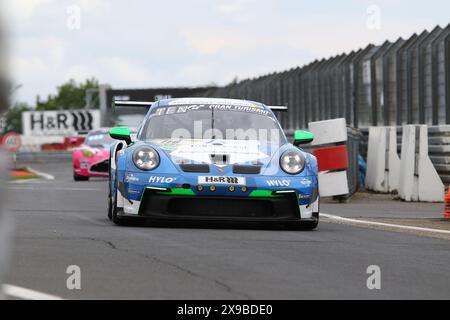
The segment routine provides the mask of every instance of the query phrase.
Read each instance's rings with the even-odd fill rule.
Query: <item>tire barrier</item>
[[[428,154],[428,129],[426,125],[407,125],[403,127],[401,156],[399,182],[399,197],[406,201],[441,202],[444,198],[445,188]]]
[[[309,129],[316,137],[311,146],[315,149],[313,152],[318,161],[319,173],[318,177],[319,181],[319,193],[321,197],[339,196],[348,195],[349,191],[347,172],[349,164],[347,146],[347,128],[345,118],[313,122],[309,123]]]
[[[398,191],[400,159],[397,153],[397,132],[395,127],[371,127],[369,130],[369,138],[367,158],[366,185],[367,189],[379,192],[394,192]]]

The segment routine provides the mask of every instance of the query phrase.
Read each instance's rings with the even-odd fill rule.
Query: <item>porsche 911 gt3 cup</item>
[[[313,229],[317,227],[319,216],[318,171],[316,157],[296,147],[302,143],[310,143],[314,137],[310,132],[296,130],[294,145],[288,142],[272,110],[283,110],[283,107],[269,107],[257,102],[231,99],[191,98],[161,100],[155,103],[137,102],[116,102],[117,106],[142,106],[150,108],[134,142],[130,137],[129,128],[123,127],[110,129],[110,136],[121,141],[111,149],[110,170],[110,188],[108,216],[115,224],[121,224],[129,218],[145,218],[151,221],[166,221],[179,220],[183,221],[244,222],[263,222]]]

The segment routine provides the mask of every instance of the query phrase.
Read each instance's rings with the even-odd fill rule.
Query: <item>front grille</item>
[[[214,219],[218,220],[223,219],[230,220],[275,220],[279,221],[288,220],[294,220],[300,217],[298,202],[295,196],[291,196],[272,198],[221,197],[201,196],[180,196],[160,194],[150,190],[146,190],[141,205],[139,214],[146,217],[176,219]]]
[[[188,198],[177,198],[171,199],[168,203],[167,213],[170,215],[183,216],[194,216],[217,217],[274,217],[275,215],[274,208],[272,202],[264,200],[252,200],[242,199],[231,201],[224,199],[211,199],[205,198],[200,201],[195,198],[192,197]]]
[[[208,164],[181,164],[180,167],[184,172],[191,172],[202,173],[206,173],[210,172],[210,169]]]
[[[257,165],[234,165],[233,168],[233,173],[238,174],[259,174],[261,170],[261,166]]]
[[[210,157],[212,164],[219,165],[227,165],[229,162],[229,155],[223,154],[210,154]]]
[[[109,169],[109,160],[105,160],[105,161],[98,163],[92,166],[90,170],[91,172],[108,173]]]

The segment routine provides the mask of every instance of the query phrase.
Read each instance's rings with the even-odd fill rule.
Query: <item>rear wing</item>
[[[130,101],[114,100],[112,104],[112,108],[114,109],[118,107],[122,107],[127,108],[125,107],[138,108],[136,107],[143,108],[149,108],[155,102],[145,101]]]
[[[288,107],[286,106],[266,106],[273,111],[279,111],[286,112],[288,111]]]
[[[155,102],[145,101],[129,101],[115,100],[112,105],[113,109],[113,110],[119,107],[122,108],[149,108]],[[288,107],[286,106],[266,106],[273,111],[279,111],[286,112],[288,111]]]

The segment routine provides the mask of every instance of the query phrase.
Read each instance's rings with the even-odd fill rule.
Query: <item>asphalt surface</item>
[[[122,227],[114,226],[106,217],[107,180],[99,180],[73,183],[70,163],[57,163],[35,164],[33,168],[55,175],[55,180],[10,185],[9,206],[15,217],[16,235],[12,262],[7,283],[70,299],[349,299],[448,299],[450,295],[450,241],[399,233],[322,222],[316,231],[261,230],[220,228]],[[362,212],[356,212],[358,205],[328,203],[322,206],[330,214],[345,214],[348,207],[351,215],[374,215],[384,208],[379,204],[359,203]],[[72,264],[81,268],[81,290],[70,290],[66,288],[67,268]],[[365,284],[369,275],[365,272],[371,264],[381,268],[381,290],[369,290]],[[431,205],[425,209],[438,216]],[[390,210],[396,211],[391,205],[385,205]]]

